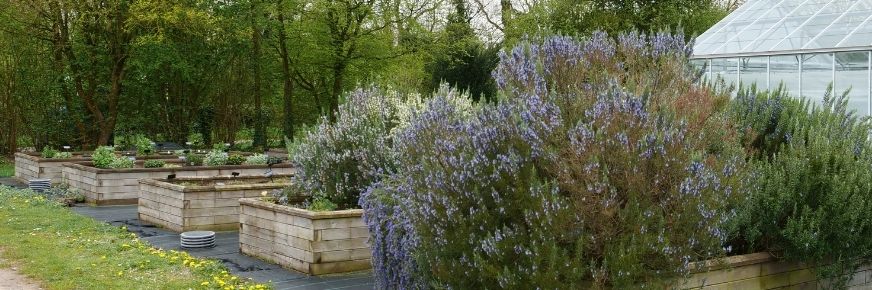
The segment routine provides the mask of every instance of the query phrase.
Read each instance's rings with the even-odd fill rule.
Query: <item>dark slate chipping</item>
[[[127,206],[106,206],[102,207],[78,206],[71,208],[76,212],[111,224],[115,226],[126,226],[128,231],[135,233],[142,239],[157,247],[167,250],[183,250],[196,257],[212,258],[222,261],[234,275],[250,278],[261,283],[272,283],[277,290],[289,289],[300,290],[353,289],[374,289],[373,282],[370,271],[321,276],[310,276],[291,270],[285,269],[278,265],[241,254],[239,250],[239,239],[238,232],[219,232],[215,234],[216,246],[211,248],[197,249],[182,249],[180,245],[180,235],[139,221],[136,204]]]

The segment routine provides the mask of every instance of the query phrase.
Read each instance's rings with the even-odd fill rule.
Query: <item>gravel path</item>
[[[0,269],[0,289],[5,290],[7,289],[12,290],[12,289],[19,290],[37,290],[42,289],[39,284],[35,282],[31,279],[17,272],[17,268],[11,267],[13,268],[6,268]]]

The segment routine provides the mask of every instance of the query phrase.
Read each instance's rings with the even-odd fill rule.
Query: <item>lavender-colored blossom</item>
[[[380,171],[390,176],[368,190],[361,201],[372,236],[374,273],[379,288],[414,288],[432,285],[448,288],[487,288],[571,287],[584,280],[606,281],[617,286],[636,285],[645,273],[638,272],[637,264],[657,265],[656,274],[687,274],[690,261],[718,255],[726,238],[724,226],[730,215],[723,210],[731,202],[734,179],[742,171],[742,158],[711,156],[704,132],[685,121],[683,112],[669,111],[668,103],[685,93],[680,86],[664,88],[644,81],[646,77],[662,73],[658,69],[676,69],[665,76],[690,77],[681,66],[637,66],[624,61],[660,63],[686,57],[688,46],[682,36],[626,34],[613,39],[600,31],[587,38],[553,37],[538,43],[526,43],[499,54],[500,62],[492,75],[503,96],[498,103],[475,108],[458,105],[455,92],[439,91],[387,142],[395,152],[395,168]],[[619,250],[608,247],[619,242],[643,260],[619,260]],[[632,232],[638,239],[618,235]]]

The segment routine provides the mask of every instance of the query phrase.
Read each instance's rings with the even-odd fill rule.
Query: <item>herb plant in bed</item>
[[[15,154],[15,177],[20,180],[24,181],[32,179],[51,179],[53,183],[60,183],[62,180],[62,173],[63,165],[72,162],[84,162],[91,161],[94,152],[86,151],[62,152],[55,150],[50,147],[45,147],[42,152],[27,153],[23,152],[19,152]],[[161,152],[148,154],[138,154],[135,158],[144,160],[157,159],[174,159],[178,157],[169,153]],[[115,152],[114,154],[122,156],[135,154],[135,152]]]
[[[348,102],[340,106],[335,124],[323,119],[319,125],[290,147],[295,166],[299,169],[294,177],[291,187],[268,198],[249,198],[240,200],[240,248],[243,253],[270,260],[305,273],[315,275],[353,271],[370,268],[371,251],[367,242],[369,235],[358,204],[360,193],[373,183],[378,181],[381,175],[376,169],[388,166],[392,162],[389,141],[391,130],[402,125],[409,106],[418,106],[414,101],[405,101],[401,96],[373,88],[354,91],[348,98]],[[298,202],[297,196],[306,196],[304,202]]]
[[[63,179],[72,189],[76,189],[85,196],[88,202],[100,205],[111,204],[136,204],[139,192],[139,179],[161,179],[173,174],[177,177],[194,176],[210,177],[217,176],[229,176],[235,173],[241,176],[260,176],[272,174],[293,174],[294,167],[287,163],[280,163],[268,164],[266,159],[249,156],[248,158],[255,162],[248,162],[242,165],[220,165],[204,166],[200,163],[193,164],[189,162],[192,158],[185,160],[176,159],[170,160],[164,160],[164,166],[159,168],[145,168],[145,161],[139,160],[131,162],[125,162],[119,158],[114,158],[104,154],[98,160],[96,151],[94,161],[90,162],[78,162],[65,165],[63,172]]]

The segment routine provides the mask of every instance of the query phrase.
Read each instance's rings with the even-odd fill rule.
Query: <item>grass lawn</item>
[[[40,282],[46,289],[267,289],[268,285],[257,285],[228,274],[222,264],[216,261],[194,258],[184,252],[162,250],[153,248],[122,228],[118,228],[75,213],[55,202],[28,190],[15,190],[0,185],[0,254],[8,263],[18,267],[18,271]]]
[[[0,177],[7,177],[14,176],[14,164],[13,162],[8,160],[3,157],[0,157]]]

